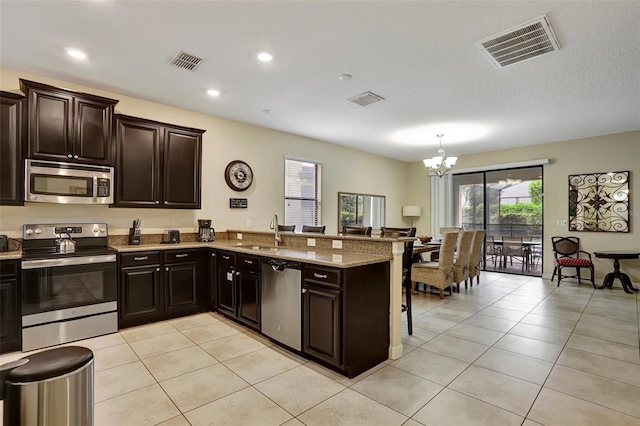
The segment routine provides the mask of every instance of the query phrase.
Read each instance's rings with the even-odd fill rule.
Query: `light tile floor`
[[[95,354],[95,425],[290,425],[584,425],[640,425],[640,400],[639,297],[623,293],[619,286],[611,290],[595,290],[588,284],[580,286],[567,280],[559,287],[540,278],[483,272],[482,283],[441,301],[437,295],[421,293],[414,297],[414,335],[406,335],[406,321],[403,325],[404,357],[387,362],[351,380],[279,348],[261,336],[212,312],[125,330],[118,333],[74,343],[91,348]],[[1,363],[22,357],[22,352],[0,356]]]

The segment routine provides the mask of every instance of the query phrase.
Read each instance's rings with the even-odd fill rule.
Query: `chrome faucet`
[[[281,237],[279,233],[278,226],[278,217],[276,213],[274,213],[273,217],[270,224],[270,228],[275,230],[275,244],[276,248],[278,246],[280,241],[281,241]]]

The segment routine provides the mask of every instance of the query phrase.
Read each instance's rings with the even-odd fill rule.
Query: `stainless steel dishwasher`
[[[301,311],[302,307],[301,294],[301,264],[298,262],[280,259],[268,258],[263,258],[261,266],[261,325],[262,333],[276,341],[299,351],[301,350]]]

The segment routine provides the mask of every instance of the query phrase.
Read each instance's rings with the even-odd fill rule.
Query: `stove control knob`
[[[28,229],[25,231],[26,235],[30,235],[33,234],[33,230],[32,229]]]
[[[104,227],[100,227],[100,231],[101,233],[105,233],[106,231],[106,227],[102,226]]]
[[[34,234],[41,234],[42,232],[43,231],[39,228],[36,228],[34,232],[36,233]]]
[[[93,230],[94,233],[98,233],[100,230],[96,227],[94,227]]]

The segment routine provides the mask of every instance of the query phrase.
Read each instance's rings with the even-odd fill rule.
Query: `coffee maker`
[[[211,220],[205,219],[199,220],[198,221],[199,228],[198,233],[197,240],[201,242],[208,242],[213,241],[213,237],[215,236],[215,232],[213,228],[211,228]]]

